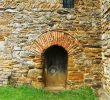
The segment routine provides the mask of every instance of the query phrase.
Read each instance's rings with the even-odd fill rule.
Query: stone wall
[[[103,83],[104,85],[103,86],[107,93],[108,92],[110,95],[110,1],[108,0],[102,0],[102,22],[101,20],[102,24],[103,33],[102,36],[102,49],[103,53],[102,54],[103,62],[104,74]]]
[[[83,86],[90,86],[96,90],[103,86],[101,81],[103,72],[102,62],[101,35],[101,19],[100,12],[101,14],[100,2],[97,0],[75,0],[75,7],[71,9],[66,9],[62,8],[62,3],[59,2],[59,0],[51,0],[53,3],[47,2],[43,2],[32,0],[2,0],[0,3],[0,27],[2,35],[0,45],[1,43],[0,52],[0,85],[9,84],[31,84],[35,86],[39,87],[44,85],[42,71],[42,60],[41,56],[42,52],[41,51],[45,50],[48,46],[48,45],[44,45],[45,41],[50,46],[53,45],[60,45],[67,49],[67,46],[65,46],[69,44],[71,48],[70,53],[68,60],[68,67],[67,84],[67,88],[72,89],[77,88]],[[62,42],[58,40],[61,36]],[[70,42],[67,41],[66,37],[67,36]],[[43,35],[45,35],[44,37],[43,39]],[[73,43],[72,45],[71,47],[71,43]],[[40,53],[38,53],[39,51],[40,49]],[[68,34],[65,36],[66,35],[63,34]]]

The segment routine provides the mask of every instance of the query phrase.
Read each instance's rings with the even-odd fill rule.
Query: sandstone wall
[[[103,33],[102,36],[102,46],[103,54],[102,52],[103,63],[104,73],[104,77],[103,81],[104,85],[103,86],[106,91],[110,94],[110,60],[109,62],[110,58],[110,1],[108,0],[102,0],[102,22],[101,20],[102,24]]]
[[[39,2],[34,0],[4,0],[0,1],[0,27],[2,35],[0,41],[1,39],[0,46],[1,44],[0,51],[0,85],[9,84],[31,84],[35,86],[43,86],[42,65],[42,60],[41,56],[37,55],[36,52],[36,47],[33,45],[37,45],[36,44],[37,39],[45,33],[45,37],[43,41],[49,41],[47,40],[53,37],[47,34],[51,34],[58,33],[60,34],[65,33],[72,37],[76,46],[74,44],[71,56],[69,56],[68,63],[68,71],[67,84],[67,88],[76,88],[82,86],[90,86],[95,89],[99,89],[102,85],[102,81],[101,80],[103,72],[102,63],[101,50],[101,19],[100,12],[101,14],[100,2],[97,0],[76,0],[75,3],[75,7],[72,9],[63,9],[62,7],[62,3],[59,3],[59,1],[51,0],[52,2],[53,3],[47,2],[40,2],[41,0]],[[65,42],[66,38],[65,35],[62,41]],[[53,44],[57,44],[54,40]],[[33,46],[35,48],[32,50]],[[55,38],[57,37],[56,35]],[[42,37],[41,40],[42,42]]]

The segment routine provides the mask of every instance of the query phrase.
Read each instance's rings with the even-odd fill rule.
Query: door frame
[[[43,70],[43,76],[44,88],[48,87],[46,85],[46,75],[45,77],[46,73],[45,69],[46,71],[45,66],[45,60],[44,56],[45,52],[46,49],[45,49],[42,54],[42,64],[43,68],[42,66]],[[65,50],[66,49],[61,46],[60,47],[62,47],[67,53],[67,58],[66,67],[65,78],[65,82],[64,87],[66,90],[67,84],[68,72],[68,52]],[[53,44],[53,46],[54,46],[54,45]],[[48,49],[48,48],[47,47],[47,49]]]

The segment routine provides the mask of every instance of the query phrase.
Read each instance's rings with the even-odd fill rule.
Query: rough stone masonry
[[[20,85],[27,84],[32,85],[36,87],[44,87],[43,73],[42,58],[42,53],[48,48],[53,45],[58,45],[64,48],[68,53],[68,69],[67,76],[66,89],[73,89],[78,88],[84,86],[89,86],[97,91],[103,88],[106,93],[110,94],[110,42],[109,44],[110,38],[109,34],[110,30],[110,0],[74,0],[74,8],[63,8],[63,0],[0,0],[0,86],[11,84],[16,85]]]

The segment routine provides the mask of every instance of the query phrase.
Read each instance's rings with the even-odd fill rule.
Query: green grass
[[[56,93],[51,93],[42,89],[35,89],[34,87],[24,86],[13,88],[15,87],[11,87],[7,86],[9,87],[0,87],[0,100],[97,100],[96,97],[95,93],[89,88],[85,87],[87,88],[82,88],[75,90],[68,91],[64,91]]]

